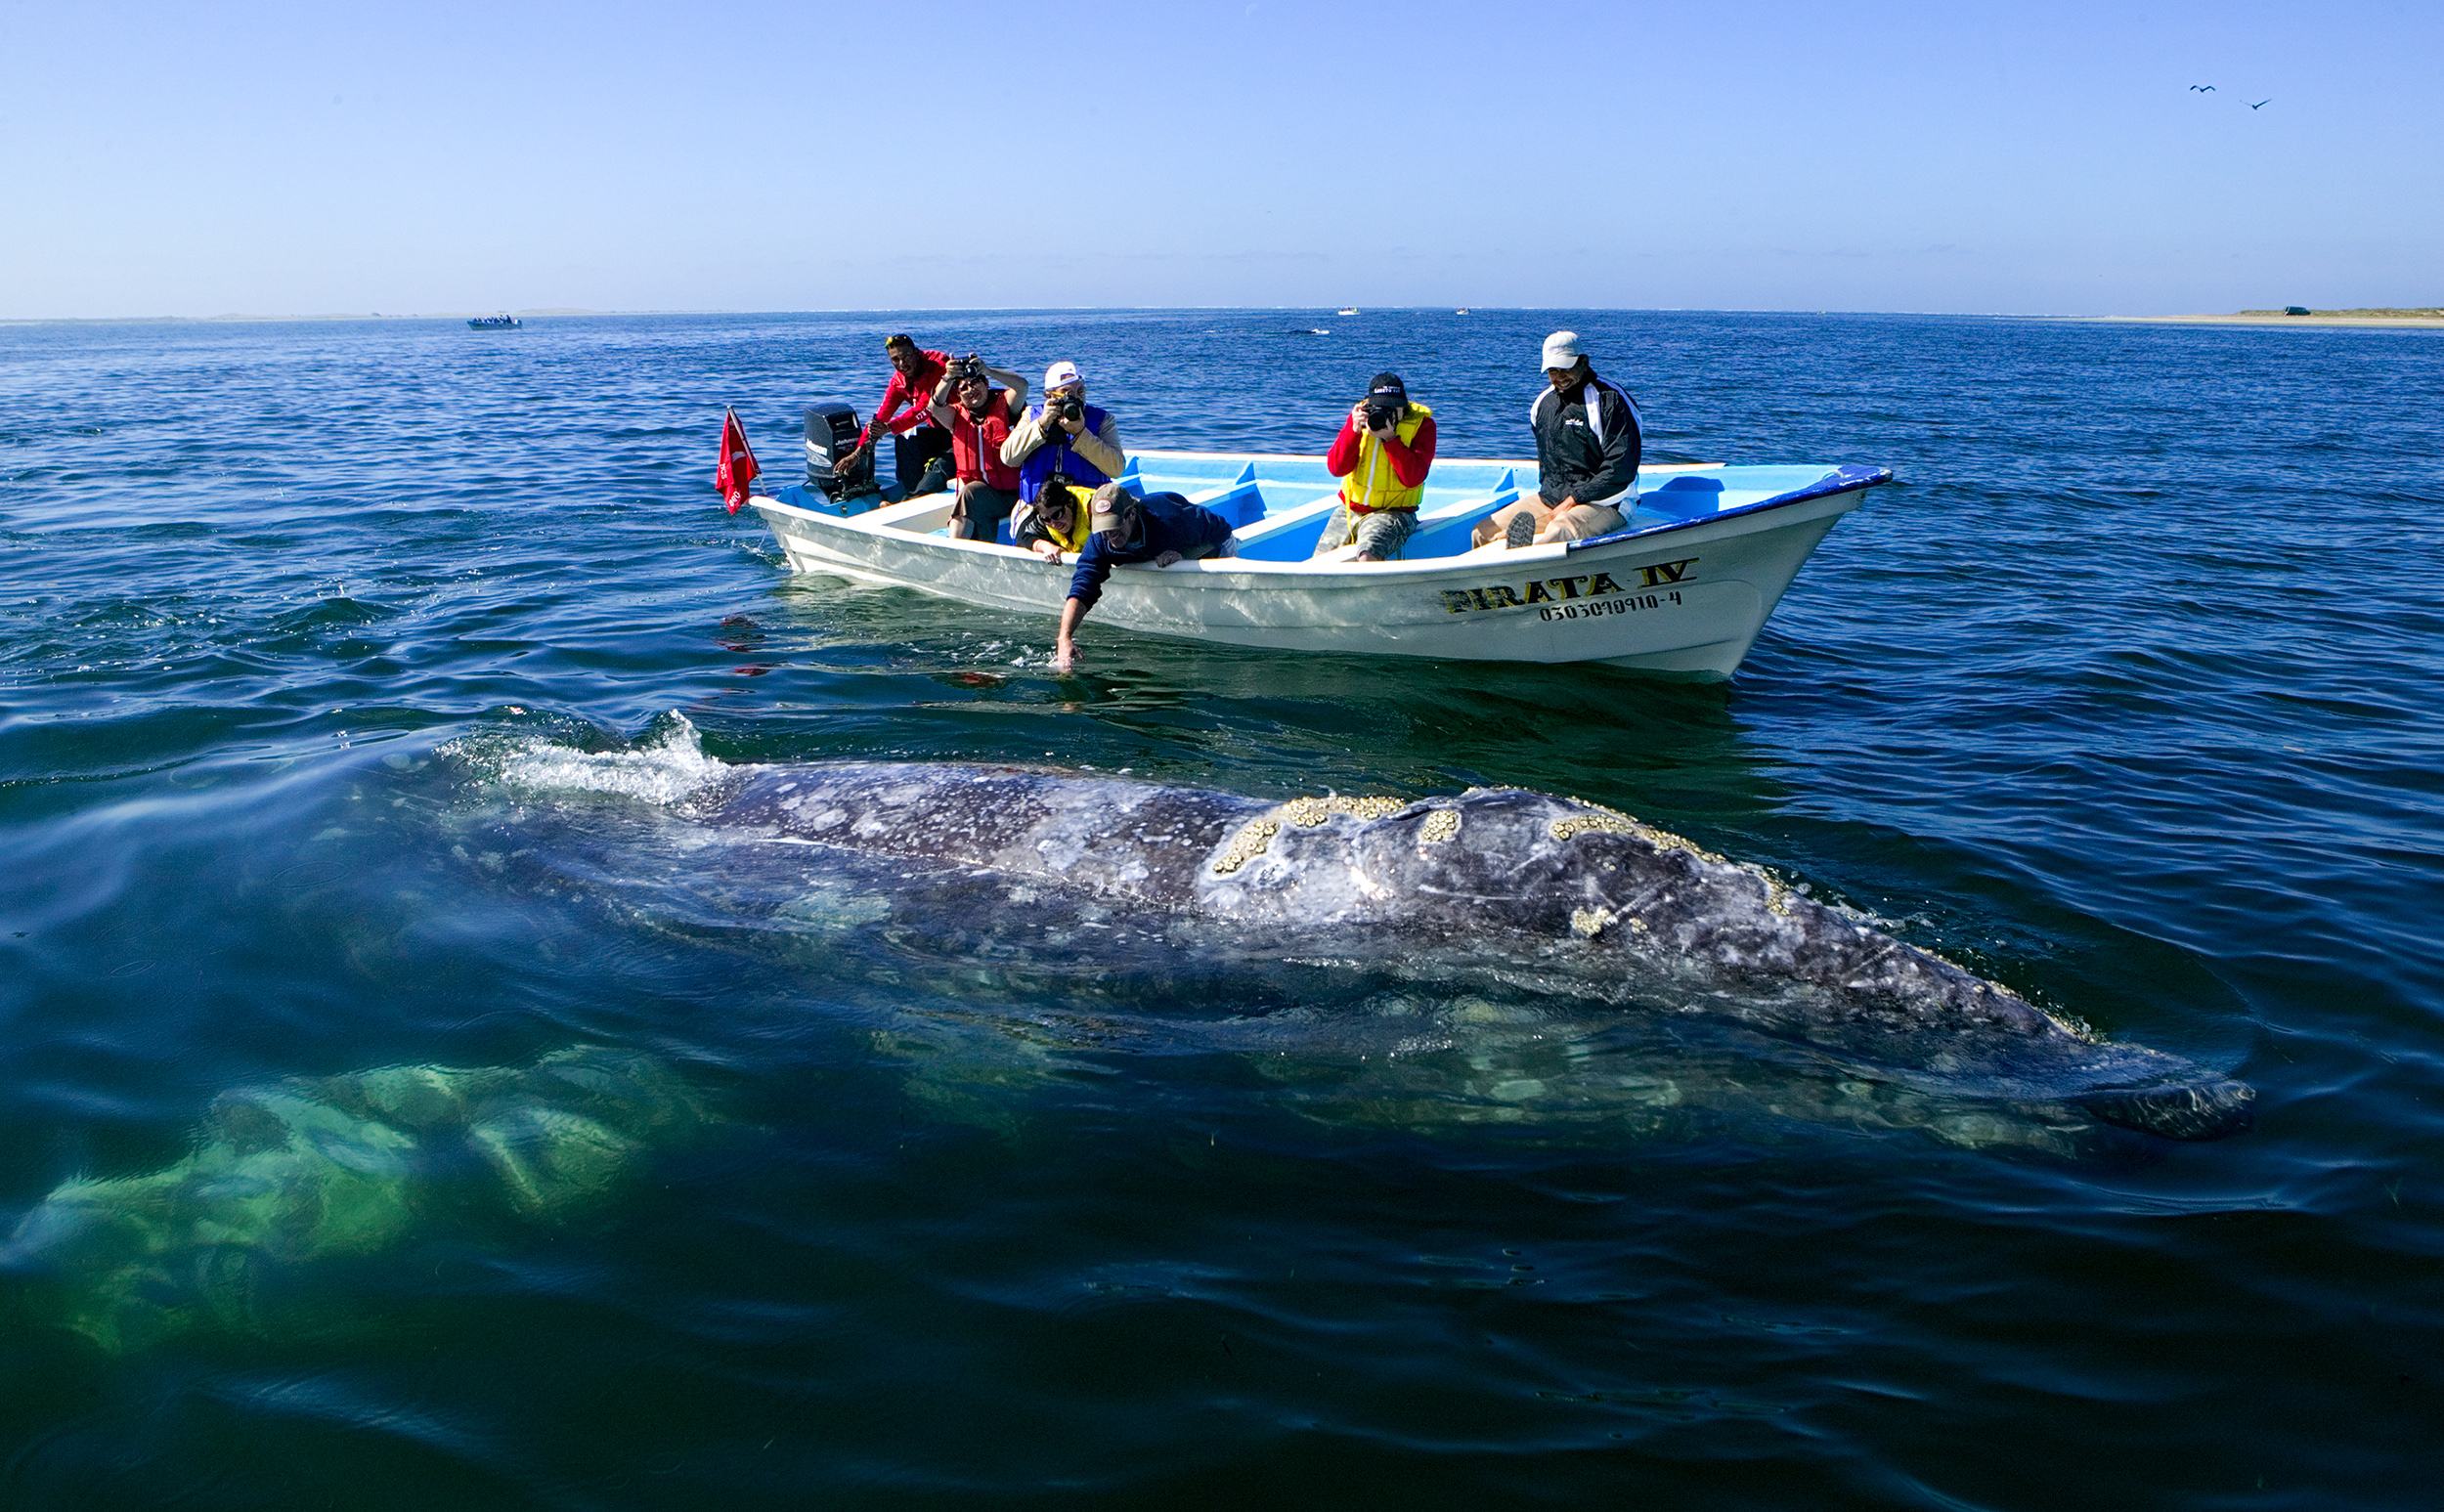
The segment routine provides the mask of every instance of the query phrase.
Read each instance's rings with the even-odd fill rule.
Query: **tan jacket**
[[[1126,464],[1115,417],[1107,410],[1101,431],[1086,431],[1070,440],[1071,450],[1109,477],[1117,478]],[[1013,428],[1001,447],[1001,459],[1007,465],[1016,466],[1045,443],[1042,418],[1030,414]]]

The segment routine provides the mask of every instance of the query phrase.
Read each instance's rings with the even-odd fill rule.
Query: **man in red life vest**
[[[1435,424],[1428,407],[1410,402],[1399,374],[1385,371],[1375,376],[1366,396],[1352,407],[1327,455],[1329,472],[1342,479],[1339,503],[1320,537],[1313,557],[1321,559],[1346,555],[1360,563],[1397,559],[1412,532],[1436,446]]]
[[[895,437],[895,471],[900,498],[938,491],[944,486],[951,448],[947,430],[932,422],[928,402],[946,372],[947,353],[921,349],[910,335],[896,333],[885,343],[895,372],[856,445],[835,464],[845,473],[885,434]]]
[[[993,541],[1019,497],[1020,470],[1001,461],[1001,446],[1024,411],[1028,384],[1018,373],[987,367],[976,354],[948,363],[948,370],[931,397],[930,413],[950,435],[955,471],[960,484],[950,518],[950,533],[954,538]]]

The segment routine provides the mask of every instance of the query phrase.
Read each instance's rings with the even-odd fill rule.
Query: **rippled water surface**
[[[2439,907],[2444,905],[2444,336],[1865,317],[1300,312],[564,320],[495,334],[438,323],[0,327],[0,1504],[56,1507],[1301,1504],[2431,1506],[2444,1463]],[[1664,686],[1599,670],[1352,665],[1087,632],[1081,676],[1048,672],[1048,624],[786,574],[760,524],[721,512],[708,485],[724,403],[783,475],[807,400],[875,397],[891,329],[1027,369],[1074,357],[1136,445],[1316,452],[1370,374],[1390,366],[1439,413],[1446,455],[1521,455],[1541,334],[1568,323],[1643,404],[1653,458],[1887,463],[1902,478],[1835,529],[1730,686]],[[1019,961],[970,947],[974,895],[931,881],[791,871],[676,817],[685,794],[740,764],[847,758],[1018,761],[1280,798],[1520,785],[1610,803],[1856,909],[2093,1028],[2253,1082],[2257,1127],[2211,1145],[2077,1136],[2007,1104],[1936,1100],[1743,1040],[1717,1018],[1505,993],[1432,953],[1223,962],[1148,950],[1125,918]]]

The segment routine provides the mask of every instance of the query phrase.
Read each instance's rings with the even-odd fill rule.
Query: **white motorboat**
[[[1308,559],[1338,496],[1321,456],[1151,451],[1135,454],[1119,481],[1136,493],[1176,492],[1233,521],[1237,555],[1115,569],[1088,626],[1312,653],[1546,663],[1599,662],[1680,678],[1719,679],[1731,675],[1816,541],[1892,473],[1883,467],[1647,465],[1624,530],[1584,542],[1472,547],[1471,528],[1536,486],[1533,462],[1437,458],[1404,560],[1380,563]],[[977,605],[1046,615],[1046,641],[1073,571],[1003,543],[951,539],[943,534],[952,499],[941,493],[885,504],[876,494],[837,500],[817,486],[797,486],[752,499],[796,571],[901,586]]]

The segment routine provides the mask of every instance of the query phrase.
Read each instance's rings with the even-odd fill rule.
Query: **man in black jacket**
[[[1475,541],[1479,546],[1503,540],[1510,546],[1590,539],[1623,529],[1635,499],[1635,483],[1642,453],[1640,421],[1636,403],[1626,391],[1596,375],[1576,332],[1556,331],[1544,342],[1544,364],[1549,387],[1531,404],[1530,422],[1537,441],[1540,480],[1539,495],[1498,511],[1476,527]]]

